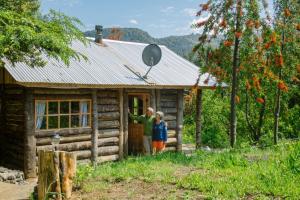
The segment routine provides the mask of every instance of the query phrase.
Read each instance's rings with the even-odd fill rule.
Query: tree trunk
[[[73,179],[76,173],[76,154],[72,153],[60,151],[38,151],[39,168],[38,183],[37,189],[38,187],[38,199],[41,200],[48,199],[49,197],[53,198],[57,200],[65,199],[69,199],[71,196]]]
[[[256,134],[255,129],[252,124],[250,120],[250,113],[249,115],[250,111],[249,104],[250,104],[249,100],[248,91],[246,91],[246,108],[245,112],[246,120],[248,127],[251,133],[250,138],[252,141],[255,140],[255,136]]]
[[[234,50],[233,59],[232,78],[231,100],[230,105],[230,141],[231,147],[235,147],[234,146],[236,142],[236,128],[237,124],[236,115],[236,105],[235,98],[237,94],[237,73],[238,63],[239,43],[239,38],[237,37],[235,37]],[[235,30],[237,33],[240,29],[240,15],[241,5],[241,1],[239,0],[236,15],[236,25]]]
[[[280,115],[281,97],[281,91],[278,87],[277,89],[276,100],[275,104],[274,119],[274,144],[276,145],[278,142],[278,133],[279,119]],[[285,33],[283,29],[281,40],[281,56],[284,50],[285,34]],[[278,75],[280,81],[282,78],[282,68],[279,69],[279,73]],[[286,21],[285,17],[284,20],[284,26],[285,28]]]
[[[259,118],[257,128],[255,140],[255,142],[259,142],[261,136],[262,126],[263,128],[263,123],[265,112],[266,105],[266,101],[265,97],[263,97],[264,101],[264,102],[261,107],[260,110],[259,114]]]
[[[276,100],[275,104],[274,121],[274,144],[276,145],[278,142],[278,130],[279,120],[280,112],[281,96],[281,92],[279,88],[277,88]],[[282,73],[280,68],[279,77],[279,79],[281,79]]]
[[[202,107],[202,89],[198,89],[197,93],[196,102],[196,147],[198,150],[201,146],[201,130],[202,122],[201,124]]]

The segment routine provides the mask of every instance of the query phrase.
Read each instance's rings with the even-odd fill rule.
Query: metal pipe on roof
[[[95,28],[96,32],[95,37],[95,42],[99,44],[103,44],[103,33],[102,35],[103,31],[103,26],[99,25],[96,25]]]

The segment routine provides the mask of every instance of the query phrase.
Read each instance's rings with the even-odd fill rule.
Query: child
[[[166,122],[163,121],[164,113],[159,111],[157,112],[156,113],[156,117],[154,121],[153,128],[152,140],[153,154],[157,153],[155,152],[160,152],[164,150],[166,145],[167,139],[167,129]]]

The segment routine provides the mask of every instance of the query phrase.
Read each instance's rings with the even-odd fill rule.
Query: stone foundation
[[[23,184],[25,183],[24,174],[22,171],[17,170],[13,170],[2,167],[0,167],[0,182],[10,183],[13,184]]]

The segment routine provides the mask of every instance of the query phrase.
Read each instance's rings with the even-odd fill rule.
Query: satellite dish
[[[148,66],[150,66],[149,71],[148,69],[147,73],[142,77],[146,79],[148,74],[152,68],[154,66],[158,64],[161,59],[162,54],[161,49],[158,45],[154,44],[149,44],[151,45],[146,46],[143,51],[142,56],[143,62]]]

